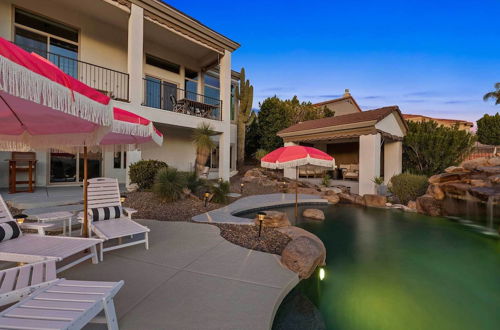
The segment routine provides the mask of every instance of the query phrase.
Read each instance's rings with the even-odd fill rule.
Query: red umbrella
[[[304,165],[313,165],[333,168],[335,164],[334,158],[333,157],[318,149],[312,147],[300,146],[288,146],[284,147],[281,147],[269,153],[261,159],[261,166],[264,167],[273,169],[296,168],[296,177],[297,185],[296,183],[295,213],[296,219],[298,215],[298,167]]]

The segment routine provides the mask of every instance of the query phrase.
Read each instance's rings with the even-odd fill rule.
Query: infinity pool
[[[348,330],[381,329],[454,329],[475,330],[500,329],[500,241],[482,236],[450,220],[397,211],[343,205],[323,207],[327,219],[323,222],[310,221],[300,218],[295,224],[321,237],[327,249],[327,263],[324,280],[319,280],[318,273],[303,282],[284,300],[275,319],[274,329],[311,329],[322,328]],[[318,308],[320,313],[311,312],[310,301]],[[293,220],[293,208],[283,208]],[[300,320],[302,312],[305,319]]]

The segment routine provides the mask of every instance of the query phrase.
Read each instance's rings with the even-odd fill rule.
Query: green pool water
[[[287,297],[278,311],[275,321],[274,329],[311,329],[320,328],[350,330],[377,329],[462,329],[467,330],[500,329],[500,241],[485,237],[449,219],[437,218],[391,210],[367,208],[352,206],[323,206],[326,217],[324,223],[299,219],[295,224],[315,234],[325,243],[327,251],[326,277],[321,281],[317,273],[309,279],[301,282],[289,296],[305,295],[321,312],[322,322],[300,320],[297,314],[303,313],[310,317],[310,308],[290,305],[299,301],[293,297]],[[293,208],[283,208],[288,213],[293,219]]]

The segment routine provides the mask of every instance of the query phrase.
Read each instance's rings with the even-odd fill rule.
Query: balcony
[[[177,85],[150,78],[143,78],[144,82],[144,101],[143,105],[150,107],[178,113],[215,120],[221,120],[222,101],[219,99],[178,88]]]
[[[16,44],[20,47],[29,52],[33,52],[46,58],[67,74],[116,100],[129,102],[129,74],[107,68],[68,57],[46,51],[46,50],[30,47],[20,44]]]

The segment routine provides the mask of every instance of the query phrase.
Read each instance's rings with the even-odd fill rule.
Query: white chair
[[[0,313],[0,328],[5,329],[80,329],[92,321],[104,309],[108,329],[118,329],[117,319],[113,299],[124,283],[123,281],[115,282],[80,281],[57,279],[55,260],[48,260],[0,271],[0,306],[4,306],[19,301],[19,302]]]
[[[146,249],[149,249],[149,242],[148,235],[150,230],[145,226],[139,224],[131,219],[131,215],[135,210],[123,208],[121,204],[119,185],[117,179],[109,178],[93,178],[88,181],[88,218],[89,232],[93,233],[98,237],[106,241],[114,239],[118,239],[118,244],[101,248],[101,260],[103,260],[103,252],[117,249],[144,243]],[[121,210],[126,212],[128,216],[123,216],[107,220],[93,221],[93,215],[98,209],[111,208],[119,207]],[[144,238],[130,241],[126,243],[122,243],[122,239],[128,237],[132,237],[135,235],[144,235]]]
[[[97,245],[102,244],[103,240],[99,239],[78,238],[74,237],[46,236],[31,234],[22,234],[18,237],[0,242],[0,260],[15,262],[34,262],[49,258],[53,258],[58,261],[62,261],[70,257],[78,255],[76,259],[57,269],[59,273],[79,263],[91,258],[93,263],[98,263]],[[7,223],[11,221],[15,221],[0,194],[0,224]]]

